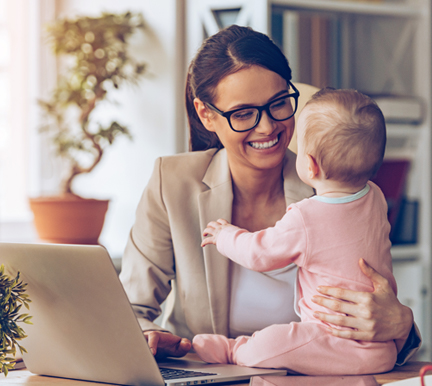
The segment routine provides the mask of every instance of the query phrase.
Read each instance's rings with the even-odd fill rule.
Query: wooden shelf
[[[415,244],[411,245],[397,245],[392,247],[391,250],[392,257],[394,261],[410,261],[417,260],[419,259],[421,254],[419,246]]]

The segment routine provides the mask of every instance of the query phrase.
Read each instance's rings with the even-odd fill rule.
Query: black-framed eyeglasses
[[[298,100],[300,93],[293,84],[289,82],[290,87],[294,90],[294,93],[288,94],[277,98],[262,106],[251,106],[237,109],[225,112],[221,111],[211,104],[206,102],[206,105],[211,109],[220,115],[226,118],[232,130],[236,132],[243,132],[251,130],[257,126],[261,119],[264,110],[270,118],[276,121],[284,121],[293,117],[297,110],[298,106]]]

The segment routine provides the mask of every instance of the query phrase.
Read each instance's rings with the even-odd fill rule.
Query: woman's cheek
[[[292,139],[294,132],[295,123],[294,125],[294,120],[293,118],[291,124],[288,125],[285,131],[286,148],[289,145]],[[291,119],[290,120],[291,122]]]

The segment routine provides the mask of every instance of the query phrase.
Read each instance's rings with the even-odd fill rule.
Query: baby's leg
[[[193,342],[193,348],[202,360],[208,363],[233,363],[232,353],[236,351],[238,347],[246,343],[251,337],[242,336],[235,339],[230,339],[222,335],[210,334],[199,334],[194,337]]]
[[[274,325],[257,332],[243,345],[234,348],[232,362],[244,366],[270,368],[282,368],[308,375],[353,375],[377,373],[391,370],[395,364],[397,353],[394,342],[363,342],[334,337],[326,331],[326,327],[320,324],[309,322],[291,323],[287,325]]]
[[[230,339],[222,335],[210,334],[200,334],[195,336],[193,340],[193,348],[201,359],[209,363],[226,363],[237,364],[250,367],[262,367],[269,368],[281,366],[275,364],[274,358],[279,358],[281,354],[285,354],[299,346],[303,345],[310,341],[322,336],[325,332],[323,328],[319,328],[317,324],[314,323],[307,333],[304,327],[301,332],[299,329],[300,322],[280,325],[272,325],[260,331],[255,332],[251,337],[245,336],[241,336],[235,339]],[[281,367],[287,368],[286,364]]]
[[[313,347],[319,350],[321,355],[325,355],[323,347],[319,348],[312,343],[320,340],[323,336],[328,335],[324,326],[316,323],[293,322],[289,324],[272,325],[260,331],[255,332],[249,340],[242,345],[234,348],[232,362],[241,365],[250,367],[279,368],[291,369],[295,372],[302,372],[297,370],[297,362],[303,363],[308,362],[308,366],[312,365],[304,351],[305,347]]]
[[[220,335],[197,335],[193,341],[194,348],[203,360],[210,363],[232,363],[250,367],[277,368],[287,369],[293,372],[309,375],[352,375],[378,373],[391,370],[395,364],[397,353],[394,342],[366,342],[356,341],[335,337],[328,333],[324,325],[310,322],[303,322],[278,325],[273,325],[255,333],[250,337],[242,336],[234,340]]]

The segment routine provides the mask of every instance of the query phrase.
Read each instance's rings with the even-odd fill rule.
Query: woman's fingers
[[[371,341],[372,339],[370,332],[365,331],[361,330],[351,329],[343,329],[329,328],[329,332],[334,336],[347,339],[360,340],[367,341]]]
[[[312,299],[313,302],[335,312],[351,315],[358,313],[358,303],[352,303],[348,302],[321,296],[313,296]]]
[[[147,331],[143,333],[147,340],[148,345],[153,355],[160,357],[172,356],[179,357],[183,356],[187,354],[191,348],[191,342],[187,339],[179,337],[170,333],[158,331]]]
[[[381,275],[373,268],[362,258],[359,260],[359,264],[360,268],[365,275],[372,281],[374,288],[375,289],[379,287],[384,287],[389,286],[388,280]]]
[[[147,341],[149,347],[153,355],[156,355],[157,351],[158,344],[159,338],[159,334],[155,333],[153,331],[151,332],[144,332],[144,335]]]
[[[317,291],[326,296],[329,296],[333,298],[341,300],[346,302],[357,303],[362,300],[364,293],[340,288],[325,286],[318,286]],[[328,297],[324,299],[329,299]],[[336,309],[333,310],[337,311]],[[330,304],[332,303],[327,303]]]

